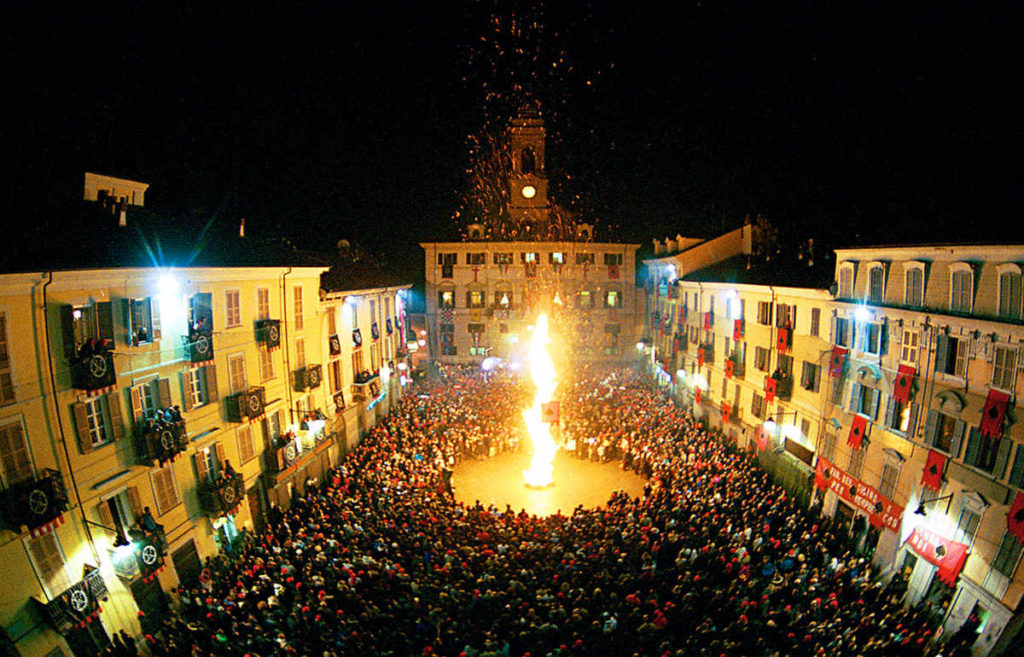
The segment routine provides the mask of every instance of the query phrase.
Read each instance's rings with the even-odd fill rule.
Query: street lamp
[[[914,513],[923,517],[926,516],[925,505],[930,503],[942,501],[947,499],[947,503],[945,513],[948,514],[951,503],[954,494],[952,493],[946,495],[928,500],[924,500],[920,501],[917,508]]]
[[[131,546],[131,542],[126,537],[122,531],[118,529],[108,527],[104,525],[85,519],[84,518],[84,523],[98,527],[114,534],[115,538],[113,545],[116,548]]]

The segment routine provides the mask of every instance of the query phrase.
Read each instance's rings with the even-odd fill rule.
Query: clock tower
[[[515,223],[541,225],[547,223],[550,206],[547,195],[547,179],[545,169],[545,130],[538,106],[532,104],[522,107],[516,117],[512,119],[509,131],[509,145],[512,164],[508,182],[510,195],[509,210],[512,219]]]

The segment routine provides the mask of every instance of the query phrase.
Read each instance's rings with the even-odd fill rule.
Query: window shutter
[[[949,337],[945,335],[937,335],[936,352],[936,359],[935,370],[939,372],[945,372],[947,368],[949,356]]]
[[[83,402],[75,402],[71,407],[81,452],[85,454],[92,451],[92,441],[89,429],[88,416],[86,406]]]
[[[950,450],[950,454],[953,459],[959,457],[961,444],[965,433],[966,423],[961,420],[957,420],[954,428],[953,437]]]
[[[134,387],[130,389],[130,394],[132,406],[132,411],[134,422],[139,423],[143,418],[144,409],[142,399],[142,393],[140,387]]]
[[[219,442],[214,443],[217,462],[219,468],[223,469],[226,462],[225,450],[223,444]]]
[[[467,291],[465,296],[466,302],[466,307],[468,308],[472,306],[471,297],[471,292]]]
[[[172,401],[170,391],[169,379],[161,378],[156,381],[158,403],[160,408],[168,408],[172,406]]]
[[[919,405],[915,402],[911,402],[908,420],[907,431],[908,436],[913,436],[916,429],[916,424],[919,412]]]
[[[998,450],[992,475],[997,480],[1001,480],[1006,469],[1009,460],[1013,442],[1007,437],[1003,437],[999,442]]]
[[[882,321],[880,328],[880,339],[879,337],[880,344],[879,355],[883,356],[888,353],[889,343],[889,323],[887,319]]]
[[[209,365],[202,368],[202,374],[205,378],[207,397],[207,401],[212,403],[219,400],[219,396],[217,386],[217,379],[215,365]]]
[[[902,344],[903,330],[897,326],[893,332],[894,335],[888,336],[892,341],[895,356],[899,361],[902,357]],[[889,332],[887,328],[887,336]]]
[[[861,392],[861,384],[855,383],[851,386],[851,390],[849,402],[849,411],[852,413],[857,413],[859,409]]]
[[[938,410],[929,410],[926,418],[925,433],[925,443],[930,446],[934,446],[937,428],[938,414]]]
[[[193,458],[196,471],[197,482],[206,482],[208,479],[208,473],[207,464],[204,451],[199,451],[194,454]]]
[[[114,342],[114,329],[112,313],[112,306],[111,302],[99,302],[95,304],[96,310],[98,332],[99,338],[108,340],[112,346]]]
[[[115,529],[115,523],[109,507],[109,501],[103,500],[97,507],[98,512],[101,524],[110,529]]]
[[[124,424],[123,415],[117,393],[111,392],[106,395],[108,413],[113,440],[118,441],[124,438]]]
[[[127,333],[126,336],[126,342],[134,347],[138,344],[135,338],[136,327],[133,325],[132,316],[132,308],[135,300],[126,298],[121,300],[124,324]]]
[[[194,371],[186,371],[181,373],[182,396],[184,409],[187,413],[193,409],[193,399],[190,382],[192,376],[196,374]]]
[[[1009,484],[1019,487],[1024,487],[1024,444],[1020,444],[1017,448],[1013,467],[1010,475]],[[1000,441],[1012,442],[1005,438]]]
[[[971,465],[976,465],[977,455],[980,445],[980,435],[976,429],[972,428],[968,436],[963,459],[964,462]]]
[[[884,418],[884,424],[887,429],[893,427],[894,422],[894,418],[895,408],[897,404],[896,400],[890,397],[886,408],[886,412]]]
[[[830,319],[829,334],[829,342],[832,344],[838,344],[837,339],[836,333],[837,329],[837,318],[834,312]]]
[[[871,419],[877,421],[881,399],[882,395],[880,390],[874,389],[869,389],[872,396]]]
[[[161,326],[160,303],[159,297],[155,300],[152,298],[147,299],[150,306],[151,330],[151,339],[154,340],[160,339],[162,335]]]
[[[77,355],[73,327],[74,323],[73,316],[73,309],[71,305],[62,305],[59,309],[62,332],[62,341],[65,358],[69,360],[74,360]]]
[[[142,514],[142,508],[138,491],[138,488],[134,486],[130,486],[127,490],[127,497],[133,513],[137,521]]]

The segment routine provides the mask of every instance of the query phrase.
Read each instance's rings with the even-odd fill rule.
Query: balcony
[[[706,343],[699,346],[703,354],[703,360],[705,365],[714,365],[714,347],[713,343]]]
[[[245,498],[244,479],[240,473],[232,471],[223,474],[213,482],[201,482],[198,486],[198,491],[201,511],[211,517],[218,517],[234,513],[237,508]]]
[[[336,356],[340,355],[342,350],[341,343],[339,335],[335,333],[329,336],[328,344],[329,348],[329,352],[330,356]]]
[[[17,533],[23,525],[32,530],[40,527],[59,517],[67,508],[68,501],[63,479],[59,471],[44,469],[36,473],[34,478],[16,483],[0,492],[0,508],[3,519],[3,526]]]
[[[214,351],[212,337],[212,331],[206,330],[190,331],[189,336],[182,336],[182,340],[186,359],[193,364],[205,363],[214,359]]]
[[[732,371],[732,376],[736,378],[743,378],[745,371],[745,360],[741,358],[736,352],[734,352],[728,356],[726,366],[727,368],[731,367]],[[731,362],[731,366],[727,364]]]
[[[326,433],[326,420],[307,419],[302,422],[299,430],[290,432],[279,437],[274,440],[273,447],[265,452],[265,471],[279,480],[306,464],[312,454],[322,452],[332,442],[333,434]],[[312,417],[324,418],[321,413],[317,412]]]
[[[256,321],[255,328],[255,340],[269,349],[280,347],[281,343],[280,320],[276,319],[264,319]]]
[[[293,373],[294,383],[294,389],[299,392],[315,389],[319,387],[322,381],[322,367],[318,364],[313,365],[309,365],[304,368],[300,368]]]
[[[776,398],[783,400],[790,400],[792,395],[793,381],[792,377],[784,372],[777,370],[771,376],[776,382]]]
[[[355,381],[352,386],[352,395],[354,401],[365,401],[374,399],[380,394],[380,381],[379,372],[372,372],[366,371],[356,376]]]
[[[185,421],[181,419],[173,421],[166,421],[162,419],[151,419],[144,424],[141,431],[137,437],[137,447],[136,451],[137,461],[143,465],[151,466],[155,463],[162,465],[168,461],[172,461],[179,455],[186,451],[189,443]]]
[[[58,596],[45,603],[40,602],[43,608],[45,616],[55,630],[63,634],[73,631],[98,618],[100,611],[100,602],[108,599],[108,590],[98,568],[86,565],[84,577]]]
[[[91,391],[100,390],[114,385],[116,381],[116,374],[112,353],[108,353],[87,355],[72,362],[71,367],[73,388],[78,390]]]
[[[227,416],[230,421],[235,422],[251,421],[263,416],[265,404],[265,391],[263,387],[253,386],[245,391],[226,397],[225,401]]]

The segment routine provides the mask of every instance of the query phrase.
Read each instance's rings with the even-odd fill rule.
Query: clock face
[[[528,199],[533,198],[536,194],[536,189],[531,185],[526,185],[522,188],[521,193],[523,197]]]

